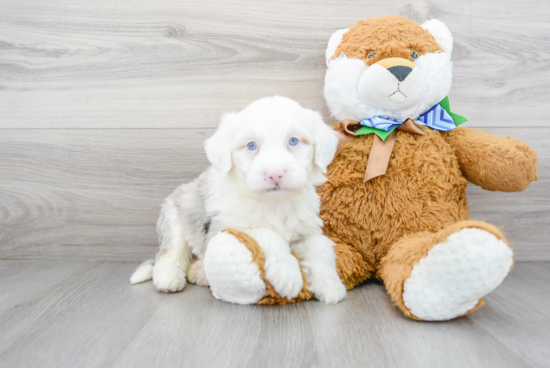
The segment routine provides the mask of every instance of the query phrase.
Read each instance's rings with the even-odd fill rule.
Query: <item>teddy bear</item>
[[[324,223],[323,231],[335,244],[336,265],[339,276],[348,290],[372,278],[383,283],[394,304],[407,316],[415,320],[434,321],[450,320],[472,312],[484,304],[483,297],[499,286],[513,266],[513,251],[501,231],[489,223],[470,220],[466,191],[468,181],[490,191],[520,192],[536,179],[537,154],[520,140],[501,137],[465,127],[466,118],[452,111],[448,97],[451,86],[453,37],[443,22],[433,19],[421,24],[399,16],[388,16],[359,21],[349,28],[336,31],[330,38],[326,51],[325,100],[332,114],[340,123],[334,126],[342,144],[326,173],[328,181],[317,189],[321,199],[320,216]],[[224,275],[213,275],[209,280],[214,295],[223,300],[242,303],[281,304],[311,299],[306,283],[297,298],[289,300],[280,297],[266,281],[261,250],[253,238],[230,228],[234,242],[225,248],[213,247],[206,251],[205,263],[211,270],[222,264],[233,264]],[[303,268],[303,277],[307,280],[308,270]],[[237,253],[245,256],[233,257]]]

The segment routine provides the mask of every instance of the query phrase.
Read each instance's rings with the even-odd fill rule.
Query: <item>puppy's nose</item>
[[[394,66],[387,69],[387,70],[392,74],[401,82],[406,79],[407,76],[412,72],[412,68],[405,66]]]
[[[272,182],[276,184],[280,182],[282,179],[284,175],[284,171],[282,170],[271,170],[265,173],[265,174],[268,179]]]

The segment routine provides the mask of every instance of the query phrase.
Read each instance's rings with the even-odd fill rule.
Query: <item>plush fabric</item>
[[[405,282],[410,276],[414,266],[418,264],[421,259],[426,258],[428,252],[437,244],[446,241],[449,236],[465,228],[474,228],[484,230],[492,234],[498,239],[504,241],[509,248],[509,246],[501,232],[495,227],[489,224],[478,221],[463,221],[453,224],[437,232],[424,231],[404,236],[392,246],[388,254],[383,260],[380,265],[380,276],[384,281],[385,286],[395,305],[399,307],[403,312],[407,316],[418,320],[405,305],[403,299],[403,286]],[[483,300],[480,298],[478,303],[466,313],[473,311],[483,305]]]
[[[343,150],[328,168],[327,175],[329,182],[321,186],[318,192],[322,196],[321,215],[325,225],[323,232],[337,244],[337,264],[350,262],[343,258],[354,252],[359,253],[368,267],[362,267],[363,271],[358,274],[346,268],[339,271],[345,285],[349,288],[370,277],[380,278],[378,274],[381,259],[387,254],[390,246],[403,236],[414,232],[425,231],[436,232],[455,222],[469,219],[466,192],[467,181],[463,178],[452,148],[443,138],[439,132],[423,127],[425,135],[421,136],[398,132],[386,174],[363,184],[364,174],[374,136],[361,136],[344,146]]]
[[[518,139],[502,138],[482,131],[466,128],[463,128],[441,134],[445,140],[452,146],[463,174],[467,180],[487,190],[509,192],[516,192],[525,190],[531,182],[538,179],[536,172],[537,156],[535,151],[529,149],[528,145]]]
[[[433,36],[427,31],[418,26],[415,21],[398,16],[389,16],[358,21],[355,25],[349,28],[349,31],[343,34],[342,40],[337,48],[333,57],[338,56],[343,53],[349,58],[362,59],[366,65],[371,65],[381,60],[392,57],[398,57],[410,60],[413,60],[410,55],[410,50],[414,50],[421,55],[443,50]],[[376,51],[377,55],[371,58],[367,58],[368,52]]]
[[[381,260],[387,254],[390,247],[405,235],[426,231],[435,233],[452,224],[469,219],[466,193],[467,181],[461,171],[467,171],[475,181],[490,183],[494,186],[509,189],[523,190],[535,177],[536,153],[528,149],[524,143],[461,127],[449,133],[441,133],[422,127],[426,135],[420,136],[398,131],[388,168],[385,175],[363,184],[363,177],[373,139],[372,135],[358,137],[344,146],[343,150],[328,168],[327,176],[330,181],[320,187],[318,191],[322,198],[321,215],[325,225],[323,232],[336,243],[338,271],[346,286],[350,288],[370,277],[382,279],[379,273]],[[460,165],[457,154],[468,145],[469,155],[461,152],[471,160],[479,163],[474,170]],[[489,137],[485,144],[469,145],[461,139],[478,134],[481,139]],[[480,169],[481,163],[498,156],[491,167],[488,163]],[[361,267],[348,267],[358,261],[359,254]],[[460,146],[456,149],[452,144],[460,141]],[[481,152],[473,152],[477,147]]]

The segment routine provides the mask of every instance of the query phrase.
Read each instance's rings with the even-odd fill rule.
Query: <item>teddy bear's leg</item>
[[[483,305],[483,297],[497,287],[507,275],[513,265],[512,252],[506,240],[496,227],[483,222],[471,221],[464,221],[452,225],[436,233],[423,232],[404,237],[393,245],[381,263],[380,275],[394,303],[409,317],[419,320],[436,321],[449,320],[467,314]]]
[[[335,242],[334,250],[336,257],[336,266],[338,274],[342,282],[345,286],[347,290],[351,289],[374,275],[375,269],[369,261],[353,247],[349,244],[334,237],[329,238]]]
[[[204,259],[204,270],[214,296],[218,299],[237,304],[283,304],[310,299],[313,295],[308,291],[305,273],[301,270],[304,286],[296,298],[290,300],[279,296],[270,283],[265,278],[265,258],[261,248],[253,238],[243,232],[233,229],[226,229],[214,236],[208,244]]]

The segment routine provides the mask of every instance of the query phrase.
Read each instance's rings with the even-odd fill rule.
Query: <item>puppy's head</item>
[[[347,119],[358,120],[367,119],[377,116],[385,116],[401,120],[415,118],[443,99],[449,92],[451,86],[452,74],[451,54],[453,46],[452,35],[444,23],[434,19],[419,25],[415,21],[395,16],[390,16],[360,21],[351,28],[337,31],[330,38],[326,52],[327,66],[325,81],[325,98],[332,113],[338,120]]]
[[[317,112],[303,108],[296,101],[280,96],[275,96],[257,100],[240,112],[227,114],[222,117],[220,126],[213,136],[206,141],[205,148],[208,159],[221,174],[240,181],[250,191],[259,195],[274,198],[285,198],[298,193],[308,185],[319,185],[326,180],[323,174],[333,158],[338,141],[334,131],[324,123],[321,115]]]

